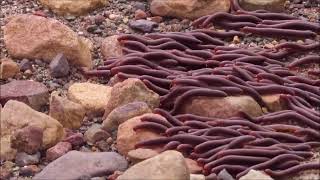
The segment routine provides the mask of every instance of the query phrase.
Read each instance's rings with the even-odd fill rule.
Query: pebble
[[[136,20],[143,19],[147,18],[147,14],[143,11],[139,9],[135,11],[135,18]]]
[[[21,167],[28,165],[38,164],[40,159],[40,154],[38,151],[36,154],[30,155],[24,152],[20,152],[18,153],[17,153],[15,161],[16,164]]]
[[[103,130],[101,125],[99,124],[93,124],[86,132],[85,131],[84,138],[88,143],[95,144],[96,142],[104,140],[104,141],[107,140],[108,137],[110,137],[110,134],[104,130]]]
[[[134,8],[138,10],[139,9],[143,11],[147,10],[146,9],[146,7],[145,3],[139,2],[135,2],[133,6]]]
[[[31,63],[28,59],[24,59],[20,62],[19,66],[21,71],[24,71],[32,69],[32,67]]]
[[[64,55],[63,53],[59,53],[54,57],[49,66],[50,70],[50,73],[52,77],[58,78],[66,76],[69,74],[70,69],[68,61]]]
[[[131,27],[131,28],[142,32],[149,33],[147,32],[152,32],[153,29],[158,26],[158,24],[152,21],[141,19],[139,20],[135,20],[134,22],[134,20],[129,22],[129,27]]]
[[[105,21],[105,17],[102,15],[96,15],[94,19],[96,25],[100,25],[101,24]]]
[[[98,140],[95,144],[99,149],[100,150],[104,152],[107,152],[110,148],[109,144],[105,141],[103,140],[99,141]]]
[[[52,161],[62,156],[72,149],[72,147],[71,143],[67,142],[59,142],[59,143],[47,150],[46,154],[46,158],[48,161]]]

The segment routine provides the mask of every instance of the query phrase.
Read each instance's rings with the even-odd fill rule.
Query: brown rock
[[[57,93],[52,93],[51,95],[50,102],[50,106],[49,115],[59,121],[65,128],[76,129],[80,128],[80,127],[85,116],[85,111],[84,107],[80,104],[71,101],[66,98],[61,97],[56,94]]]
[[[154,116],[158,117],[163,118],[162,116],[155,114],[146,114],[141,116],[135,117],[126,121],[119,126],[118,129],[117,136],[117,140],[116,140],[118,152],[123,155],[127,155],[129,151],[135,149],[135,144],[143,140],[154,139],[162,136],[157,133],[154,132],[146,129],[142,129],[135,131],[132,129],[141,122],[140,118],[144,116]]]
[[[118,40],[116,39],[120,36],[116,35],[114,35],[106,38],[102,41],[101,48],[101,52],[104,57],[105,58],[120,57],[123,55],[122,48],[122,47]]]
[[[135,11],[135,18],[136,20],[140,19],[144,19],[147,18],[147,14],[142,10],[139,9]]]
[[[262,100],[265,102],[269,109],[273,112],[284,110],[287,108],[284,102],[281,101],[280,94],[273,94],[269,95],[264,95],[262,96]]]
[[[120,124],[131,118],[142,115],[146,113],[151,113],[151,110],[147,104],[143,102],[134,102],[118,107],[111,111],[111,112],[105,119],[102,124],[104,129],[110,132],[117,128],[119,124]]]
[[[263,114],[262,110],[258,103],[252,98],[249,96],[231,96],[223,98],[205,97],[196,97],[192,99],[181,108],[181,113],[189,113],[208,117],[225,118],[229,118],[238,115],[240,111],[244,112],[253,117],[259,116]]]
[[[19,15],[13,16],[5,26],[4,31],[4,41],[9,54],[13,57],[20,59],[26,58],[29,59],[42,59],[46,61],[50,61],[59,53],[63,53],[71,64],[88,67],[92,67],[92,63],[90,50],[86,43],[74,32],[70,28],[56,20],[39,16],[23,14],[24,15]],[[73,3],[78,1],[69,1]],[[54,2],[61,2],[59,1],[51,1]]]
[[[62,156],[68,152],[72,149],[72,145],[68,142],[59,142],[59,143],[52,147],[46,151],[46,158],[48,161],[52,161]]]
[[[157,23],[161,23],[163,20],[164,19],[160,16],[153,16],[155,17],[150,17],[150,20]]]
[[[130,161],[134,163],[138,163],[142,161],[153,157],[159,154],[157,151],[151,149],[137,148],[139,149],[130,150],[128,153],[128,157]]]
[[[110,137],[110,134],[102,129],[101,130],[102,126],[99,124],[94,124],[85,132],[84,137],[84,139],[89,143],[94,144],[98,141],[105,140],[107,140],[108,137]]]
[[[193,174],[198,174],[202,172],[202,167],[198,165],[199,164],[195,161],[191,159],[187,158],[185,158],[186,163],[188,167],[190,173]]]
[[[81,104],[85,109],[88,115],[89,114],[96,114],[101,115],[104,113],[104,109],[110,97],[111,87],[103,85],[88,83],[75,83],[69,87],[67,95],[70,100],[77,103]]]
[[[75,0],[77,1],[63,0],[54,1],[48,0],[39,0],[41,4],[50,8],[51,10],[60,15],[71,15],[69,14],[76,15],[83,15],[91,11],[100,7],[102,7],[108,4],[108,0]]]
[[[6,58],[5,58],[1,60],[0,61],[0,79],[5,79],[12,78],[20,71],[19,66],[19,65],[10,59]]]
[[[181,18],[186,18],[193,19],[197,18],[217,12],[228,12],[230,8],[230,1],[228,0],[209,0],[211,1],[203,0],[182,0],[184,1],[178,0],[153,0],[150,5],[150,7],[152,14],[162,16],[169,16]]]
[[[37,82],[33,81],[21,80],[16,80],[3,85],[0,85],[0,102],[3,106],[7,101],[11,100],[15,100],[23,102],[27,104],[31,107],[36,110],[38,110],[44,105],[48,103],[49,97],[49,93],[47,88],[44,84]]]
[[[246,10],[252,11],[256,10],[260,10],[262,9],[267,10],[273,12],[281,12],[285,11],[285,4],[286,0],[239,0],[239,2],[242,8],[243,8]]]
[[[33,154],[40,150],[40,149],[42,145],[43,133],[43,129],[40,128],[36,126],[34,126],[30,125],[32,126],[27,126],[21,129],[16,130],[13,134],[11,138],[11,147],[16,149],[21,152],[25,152],[29,154]]]
[[[109,101],[108,102],[105,109],[105,115],[107,115],[114,109],[120,106],[133,102],[138,102],[136,101],[145,102],[152,109],[153,109],[159,106],[160,100],[160,99],[159,95],[152,91],[148,89],[142,81],[138,79],[129,78],[129,79],[117,84],[112,88]]]

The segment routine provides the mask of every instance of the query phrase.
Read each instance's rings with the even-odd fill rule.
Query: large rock
[[[112,88],[110,98],[106,106],[105,111],[105,115],[107,115],[114,109],[120,106],[133,102],[138,102],[136,101],[145,102],[152,109],[153,109],[159,106],[160,102],[160,98],[158,94],[148,89],[142,81],[138,79],[130,78],[118,84],[117,84]]]
[[[159,117],[165,120],[162,116],[156,114],[152,114],[148,113],[141,116],[135,117],[126,121],[123,123],[118,127],[117,138],[117,146],[118,152],[124,155],[127,155],[129,151],[135,149],[135,145],[139,142],[143,140],[154,139],[162,136],[157,133],[154,132],[146,129],[142,129],[135,131],[133,128],[140,123],[141,123],[141,118],[145,116],[154,116],[159,118]]]
[[[75,83],[69,87],[67,95],[70,100],[80,104],[83,106],[88,114],[102,114],[104,113],[104,109],[110,97],[111,87],[103,85],[88,83]]]
[[[11,144],[10,139],[8,142],[8,138],[10,138],[15,131],[27,126],[35,126],[43,129],[42,148],[48,148],[54,145],[62,139],[64,132],[62,125],[56,120],[45,114],[36,111],[31,108],[25,104],[19,101],[9,100],[3,108],[1,112],[1,137],[1,153],[0,155],[1,159],[6,156],[6,152],[14,152],[15,150],[11,148]]]
[[[128,152],[128,156],[129,160],[133,163],[137,163],[142,161],[153,157],[159,154],[157,151],[151,149],[137,148],[139,149],[135,149]]]
[[[8,23],[4,26],[4,41],[9,54],[13,57],[20,59],[26,58],[29,59],[42,59],[46,61],[50,61],[59,53],[63,53],[71,64],[88,67],[92,67],[92,62],[90,50],[86,42],[81,38],[79,38],[77,34],[65,25],[56,20],[39,16],[23,14],[25,15],[17,15],[10,18]],[[73,3],[78,1],[69,1]],[[53,2],[61,2],[59,1],[50,1]]]
[[[10,59],[9,58],[5,58],[0,60],[0,79],[6,79],[14,77],[20,70],[19,65]]]
[[[71,151],[63,156],[52,162],[47,166],[38,174],[32,180],[42,180],[63,179],[74,180],[79,179],[84,176],[98,177],[111,174],[115,171],[123,171],[127,168],[128,164],[125,158],[114,152],[85,152]]]
[[[97,8],[107,5],[108,1],[108,0],[61,0],[39,0],[41,4],[42,4],[50,8],[51,10],[60,15],[83,15]]]
[[[12,134],[11,139],[11,147],[16,149],[20,152],[25,152],[29,154],[33,154],[37,152],[41,149],[43,136],[43,129],[40,128],[36,126],[27,126],[17,130]]]
[[[251,11],[258,10],[262,9],[274,12],[281,12],[285,10],[285,4],[286,0],[239,0],[240,4],[243,9]]]
[[[49,115],[59,121],[63,126],[63,127],[71,129],[79,129],[85,116],[85,111],[84,107],[80,104],[71,101],[66,98],[58,96],[55,92],[51,94],[50,103],[50,108]]]
[[[49,93],[47,88],[44,84],[37,82],[33,81],[21,80],[15,80],[17,81],[12,81],[9,83],[2,85],[0,85],[0,102],[3,106],[7,101],[11,100],[15,100],[20,101],[25,103],[36,110],[39,110],[42,106],[47,104],[49,100]]]
[[[230,1],[228,0],[209,0],[211,1],[205,0],[153,0],[150,5],[150,8],[153,15],[166,16],[176,17],[181,18],[188,18],[193,19],[197,18],[217,12],[228,12],[230,8]]]
[[[111,112],[105,119],[102,124],[104,129],[110,132],[117,128],[119,124],[120,124],[131,118],[142,115],[146,113],[151,113],[151,110],[147,104],[143,102],[134,102],[118,107],[111,111]]]
[[[112,36],[107,37],[102,41],[101,48],[101,52],[104,57],[104,58],[109,59],[107,58],[117,57],[121,57],[123,55],[121,43],[116,39],[120,36],[116,35],[114,35]]]
[[[262,110],[258,103],[254,99],[249,96],[231,96],[223,98],[210,97],[206,97],[200,96],[202,97],[198,97],[192,98],[189,102],[184,104],[181,108],[181,113],[189,113],[203,116],[221,118],[228,118],[233,117],[238,115],[240,111],[244,112],[253,117],[259,116],[263,114]]]
[[[119,176],[117,180],[136,180],[140,179],[161,180],[189,180],[190,178],[189,171],[183,156],[180,152],[174,151],[166,151],[154,157],[141,162],[131,167],[127,170],[123,174]]]

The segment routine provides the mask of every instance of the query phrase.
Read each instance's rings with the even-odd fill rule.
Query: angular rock
[[[83,15],[100,7],[102,7],[108,4],[108,0],[78,0],[74,1],[66,0],[60,0],[56,1],[48,0],[39,0],[41,4],[48,7],[49,8],[54,12],[60,15]]]
[[[120,124],[131,118],[142,115],[146,113],[151,113],[151,110],[148,105],[144,102],[133,102],[116,108],[110,112],[110,113],[105,119],[102,124],[104,129],[110,132],[116,129],[118,126]]]
[[[118,180],[125,180],[148,179],[165,179],[172,180],[170,179],[185,180],[189,180],[190,178],[189,172],[183,156],[180,152],[174,151],[166,151],[154,157],[141,162],[131,167],[118,177]]]
[[[283,110],[287,109],[285,102],[282,102],[280,96],[282,94],[272,94],[268,95],[264,95],[263,94],[262,99],[266,104],[270,110],[270,111],[274,112]]]
[[[87,114],[99,114],[99,115],[104,113],[104,109],[106,105],[109,100],[111,92],[111,87],[103,85],[88,83],[75,83],[69,87],[67,95],[70,100],[77,103],[81,104],[85,109]]]
[[[281,12],[285,11],[285,4],[286,0],[239,0],[239,2],[242,8],[246,10],[252,11],[259,10],[263,9],[266,10],[273,12]]]
[[[238,115],[240,111],[244,112],[253,117],[259,116],[263,114],[262,110],[258,103],[250,96],[229,96],[224,98],[206,97],[196,97],[185,103],[181,108],[181,113],[189,113],[208,117],[223,118],[228,118],[233,117]]]
[[[155,22],[147,20],[141,19],[137,20],[133,20],[129,22],[129,27],[131,27],[131,28],[145,33],[152,32],[153,29],[159,25]]]
[[[205,180],[206,179],[204,175],[200,174],[190,174],[190,180]]]
[[[82,133],[74,133],[70,135],[63,139],[64,142],[68,142],[72,144],[72,146],[79,146],[83,144],[84,142],[84,137]]]
[[[109,59],[107,58],[117,57],[121,57],[123,54],[122,50],[122,46],[121,45],[117,39],[120,36],[116,35],[111,36],[107,37],[102,41],[101,48],[101,52],[104,57],[104,58]]]
[[[151,149],[137,148],[139,149],[130,150],[128,153],[128,157],[130,161],[134,163],[138,163],[142,161],[153,157],[159,154],[157,151]]]
[[[67,142],[61,142],[57,143],[57,144],[46,151],[46,158],[48,161],[52,161],[62,156],[68,152],[72,149],[72,147],[71,143]]]
[[[149,114],[149,113],[141,116],[135,117],[126,121],[119,126],[118,128],[116,144],[119,153],[123,155],[127,155],[129,151],[135,149],[135,144],[143,140],[156,139],[154,138],[163,137],[157,133],[154,132],[146,129],[142,129],[135,131],[132,129],[142,121],[140,119],[145,116],[156,116],[154,117],[165,119],[161,116],[156,114]]]
[[[79,129],[85,116],[85,108],[80,104],[71,101],[66,98],[58,96],[56,93],[52,93],[51,96],[50,100],[50,104],[49,115],[59,121],[63,126],[63,127],[71,129]]]
[[[31,107],[36,110],[38,110],[44,105],[48,103],[49,97],[49,93],[47,87],[43,84],[38,82],[25,80],[15,80],[3,85],[0,85],[0,102],[3,106],[7,101],[11,100],[15,100],[20,101],[25,103]]]
[[[187,158],[185,158],[186,163],[188,167],[190,173],[193,174],[198,174],[202,172],[202,167],[198,165],[198,163],[194,160]]]
[[[25,152],[29,154],[33,154],[39,151],[42,145],[43,133],[43,129],[40,128],[36,126],[31,126],[33,125],[24,127],[21,129],[16,130],[11,137],[11,147],[16,149],[20,152]]]
[[[35,154],[31,155],[28,154],[24,152],[20,152],[16,154],[15,162],[18,166],[22,167],[28,165],[38,164],[40,160],[40,156],[41,156],[39,152]]]
[[[238,180],[253,180],[257,179],[262,180],[273,180],[273,178],[272,178],[268,175],[263,172],[254,170],[253,169],[251,170],[245,175],[239,178],[241,179]]]
[[[36,111],[31,108],[25,104],[21,102],[11,100],[6,103],[1,112],[1,121],[0,119],[1,125],[1,135],[1,152],[0,156],[2,160],[3,157],[7,158],[6,152],[11,151],[15,151],[15,149],[10,149],[11,145],[10,140],[13,133],[17,130],[30,125],[38,127],[43,130],[42,148],[48,148],[54,145],[62,139],[64,132],[62,125],[56,120],[45,114]]]
[[[50,69],[50,73],[52,77],[58,78],[66,76],[69,74],[70,69],[68,61],[64,55],[63,53],[60,53],[56,55],[50,63],[49,67]]]
[[[230,8],[230,1],[228,0],[189,0],[153,0],[150,5],[150,9],[152,14],[154,15],[165,16],[194,19],[217,12],[228,12]]]
[[[47,166],[38,174],[32,180],[41,180],[64,179],[78,179],[84,175],[88,175],[92,177],[108,175],[112,174],[115,171],[123,171],[127,168],[128,164],[125,158],[114,152],[87,152],[71,151],[66,154],[58,159],[52,162]]]
[[[105,140],[110,137],[110,134],[102,129],[102,126],[99,124],[93,124],[85,133],[84,135],[84,139],[89,143],[94,144],[98,141]]]
[[[106,106],[105,111],[105,116],[109,114],[112,110],[120,106],[133,102],[138,102],[136,101],[145,102],[151,108],[149,109],[153,109],[159,106],[160,102],[160,98],[158,94],[148,89],[142,81],[138,79],[130,78],[126,80],[113,86],[113,87],[110,94],[110,98]]]
[[[13,61],[12,60],[8,58],[5,58],[0,60],[0,79],[4,79],[13,78],[20,70],[18,64]]]
[[[144,19],[147,18],[147,14],[142,10],[139,9],[135,11],[135,18],[136,20],[140,19]]]
[[[13,16],[5,26],[4,29],[4,41],[7,49],[10,55],[15,58],[21,59],[25,58],[30,59],[42,59],[46,61],[50,61],[59,53],[64,53],[70,64],[74,64],[79,66],[92,67],[92,62],[90,50],[86,42],[84,42],[82,38],[79,38],[77,34],[65,25],[56,20],[39,16],[23,14],[24,15],[19,15]],[[61,2],[59,1],[50,1],[53,2]],[[68,1],[71,2],[79,2],[77,1]]]
[[[225,169],[224,169],[218,173],[217,178],[223,180],[235,180],[229,172]]]

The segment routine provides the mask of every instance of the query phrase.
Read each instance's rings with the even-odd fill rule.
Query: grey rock
[[[25,71],[29,69],[29,70],[32,69],[32,65],[30,61],[28,59],[24,59],[20,62],[19,66],[21,71]]]
[[[155,22],[147,20],[141,19],[139,20],[131,21],[130,20],[129,25],[132,29],[139,30],[139,31],[147,33],[148,32],[152,32],[153,29],[159,25]]]
[[[19,152],[21,153],[17,153],[15,161],[16,164],[21,167],[28,165],[38,164],[40,159],[40,154],[39,152],[35,154],[31,155],[28,154],[24,152]]]
[[[50,72],[51,76],[57,78],[67,76],[69,73],[70,69],[68,61],[64,55],[65,54],[59,53],[54,57],[49,66],[50,70]]]

